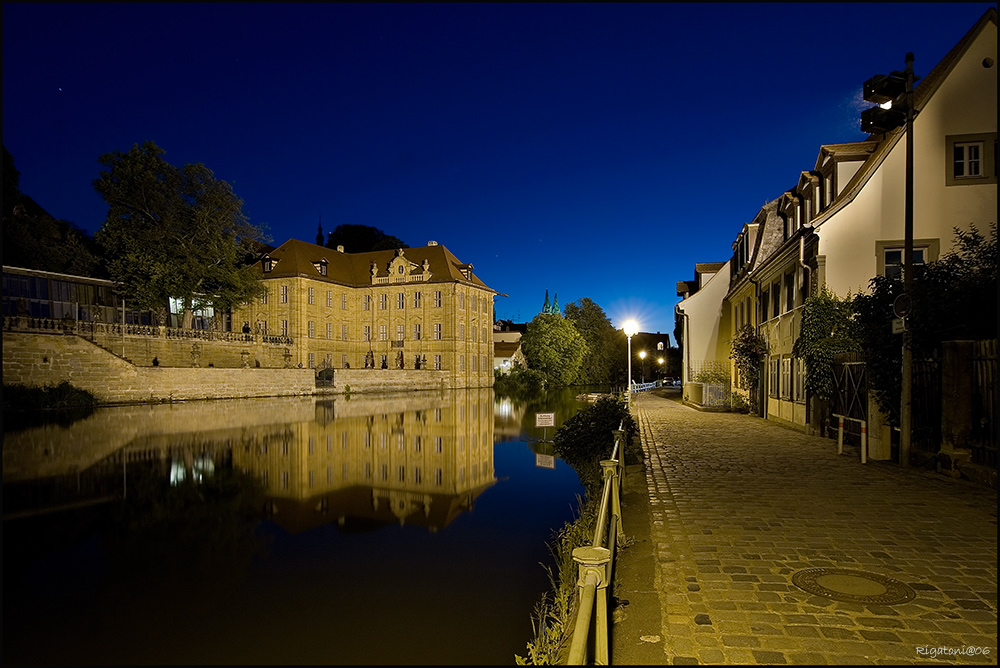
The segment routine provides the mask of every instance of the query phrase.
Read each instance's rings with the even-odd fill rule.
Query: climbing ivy
[[[852,297],[841,299],[824,285],[816,295],[807,298],[803,306],[800,333],[793,346],[792,354],[804,360],[806,365],[805,389],[814,396],[824,400],[831,398],[834,392],[832,368],[834,354],[861,350],[853,320]]]
[[[748,391],[753,408],[755,409],[757,390],[760,384],[760,370],[762,362],[769,352],[769,345],[765,337],[750,325],[746,325],[736,333],[732,340],[730,358],[734,360],[740,376],[740,388]]]

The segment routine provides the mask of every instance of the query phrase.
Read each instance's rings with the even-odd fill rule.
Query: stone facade
[[[250,333],[289,337],[292,341],[293,365],[313,368],[442,371],[450,388],[493,386],[493,297],[497,292],[484,284],[472,271],[472,265],[461,262],[444,247],[433,242],[423,247],[361,253],[350,253],[292,239],[264,255],[258,264],[267,294],[233,313],[233,329],[249,328]]]

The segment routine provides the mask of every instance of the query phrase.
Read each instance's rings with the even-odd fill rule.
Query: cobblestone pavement
[[[884,462],[861,463],[856,448],[838,456],[835,440],[806,435],[748,415],[701,412],[661,395],[639,394],[631,407],[641,428],[648,503],[628,503],[622,513],[626,532],[649,537],[651,559],[624,556],[637,545],[622,551],[620,598],[641,600],[651,588],[660,601],[659,629],[644,628],[631,604],[620,607],[613,630],[612,663],[713,664],[802,664],[997,663],[997,491],[977,484]],[[819,571],[820,593],[808,593],[792,580],[803,569],[834,568],[875,575],[869,580]],[[916,598],[899,604],[886,601],[896,581],[908,586]],[[822,594],[830,590],[858,594],[854,603]],[[884,587],[872,582],[881,576],[891,578]]]

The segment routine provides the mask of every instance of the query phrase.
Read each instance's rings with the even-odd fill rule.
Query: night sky
[[[795,185],[800,171],[812,169],[821,144],[860,140],[861,84],[875,74],[904,69],[906,51],[914,52],[916,74],[925,75],[981,16],[991,3],[781,4],[61,4],[4,2],[3,11],[3,140],[21,174],[20,188],[53,215],[95,233],[105,218],[106,206],[91,184],[100,172],[97,156],[152,139],[172,164],[203,163],[232,185],[252,223],[266,226],[275,246],[292,237],[314,242],[320,217],[325,233],[342,223],[374,226],[414,247],[435,239],[468,263],[489,286],[510,296],[496,299],[496,316],[526,322],[540,311],[547,288],[563,305],[587,297],[601,306],[616,326],[634,316],[644,331],[672,334],[677,281],[693,278],[693,263],[728,260],[736,233],[765,203]]]

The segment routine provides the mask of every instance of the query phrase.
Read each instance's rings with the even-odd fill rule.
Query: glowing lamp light
[[[627,320],[623,326],[623,330],[626,335],[628,344],[627,349],[628,372],[627,379],[628,386],[627,395],[627,405],[630,407],[632,390],[631,365],[631,339],[638,331],[638,323],[634,320]]]

